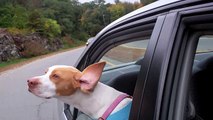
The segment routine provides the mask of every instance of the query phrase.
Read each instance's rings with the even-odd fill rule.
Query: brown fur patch
[[[59,96],[68,96],[72,94],[78,89],[80,88],[80,84],[78,80],[77,79],[82,76],[81,75],[82,73],[76,69],[68,68],[55,68],[57,69],[53,70],[49,78],[50,78],[50,79],[54,84],[55,82],[56,88],[56,94]]]

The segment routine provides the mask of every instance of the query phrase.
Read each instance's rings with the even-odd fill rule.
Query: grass
[[[82,41],[75,41],[74,44],[69,44],[65,43],[63,48],[61,48],[61,50],[66,49],[68,49],[76,47],[81,46],[86,44],[86,42]]]
[[[15,64],[26,61],[27,60],[29,59],[27,58],[20,58],[18,59],[13,59],[6,62],[1,62],[0,64],[0,68],[5,67],[10,65]]]
[[[66,36],[62,38],[63,45],[64,45],[62,49],[67,49],[76,47],[81,46],[86,44],[86,42],[84,41],[79,40],[70,38],[69,36]]]

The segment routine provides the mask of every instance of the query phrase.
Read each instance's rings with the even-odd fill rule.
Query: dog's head
[[[57,96],[69,96],[75,93],[75,91],[79,89],[80,90],[85,93],[88,93],[93,91],[99,80],[102,73],[104,67],[106,63],[104,62],[99,62],[101,63],[96,63],[89,66],[82,72],[71,66],[58,65],[50,67],[45,73],[44,75],[31,78],[27,80],[28,84],[28,90],[34,94],[35,95],[44,98],[49,98]]]

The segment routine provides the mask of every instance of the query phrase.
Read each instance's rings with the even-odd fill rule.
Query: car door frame
[[[177,31],[177,26],[174,27],[176,21],[177,15],[176,13],[172,13],[174,14],[164,15],[158,18],[162,23],[164,25],[159,28],[161,29],[157,28],[155,29],[159,29],[159,34],[156,34],[154,31],[152,35],[151,41],[156,41],[156,46],[154,49],[150,46],[150,49],[153,49],[152,52],[147,54],[149,54],[152,56],[150,60],[152,61],[143,61],[144,63],[142,64],[146,64],[148,65],[146,69],[141,69],[140,78],[139,76],[138,83],[136,83],[136,87],[134,95],[134,99],[141,100],[137,103],[135,105],[133,100],[133,104],[132,109],[130,116],[130,120],[139,120],[143,119],[148,120],[153,120],[156,115],[155,110],[156,112],[157,101],[160,101],[160,99],[157,99],[159,94],[160,94],[162,88],[158,85],[164,82],[163,79],[158,79],[166,77],[164,75],[168,66],[167,63],[170,60],[164,56],[168,56],[172,53],[167,49],[171,49],[171,46],[173,43],[170,39],[175,36],[171,36],[173,32]],[[138,99],[137,97],[139,94],[140,98]],[[160,73],[164,73],[163,75]],[[140,87],[143,86],[145,87]],[[138,109],[137,111],[135,110]]]
[[[177,66],[174,73],[175,73],[173,77],[173,84],[171,88],[170,104],[167,112],[168,116],[167,115],[168,119],[179,120],[181,120],[185,118],[186,112],[185,114],[187,102],[189,94],[189,86],[192,70],[196,49],[198,42],[200,36],[204,34],[210,33],[213,34],[209,30],[213,31],[212,27],[213,15],[213,8],[212,10],[213,3],[207,3],[183,9],[179,9],[178,11],[180,18],[180,23],[175,23],[178,24],[183,28],[181,32],[181,30],[177,32],[178,37],[176,37],[175,41],[184,41],[178,46],[180,46],[178,51],[178,48],[175,52],[179,54],[176,62]],[[174,58],[171,62],[175,61]],[[183,35],[178,35],[181,34]]]
[[[144,90],[142,102],[140,105],[141,109],[140,114],[134,119],[157,120],[178,120],[183,119],[184,115],[183,111],[186,103],[187,90],[188,88],[187,80],[184,80],[190,78],[192,68],[193,60],[192,62],[193,55],[189,55],[190,52],[194,52],[193,49],[195,49],[195,45],[186,40],[187,36],[187,33],[183,33],[187,26],[180,24],[183,17],[198,14],[202,14],[208,11],[212,5],[210,2],[211,5],[207,4],[199,5],[191,7],[174,10],[170,11],[166,16],[161,33],[158,39],[158,43],[155,51],[153,57],[152,62],[149,69]],[[205,17],[206,19],[204,20],[200,18],[199,20],[202,21],[209,20]],[[181,105],[183,102],[185,104]],[[130,117],[134,117],[133,115]]]

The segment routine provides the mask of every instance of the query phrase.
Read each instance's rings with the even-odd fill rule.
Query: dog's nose
[[[29,88],[30,87],[34,87],[38,85],[39,83],[39,79],[35,78],[30,78],[32,79],[27,80]]]

